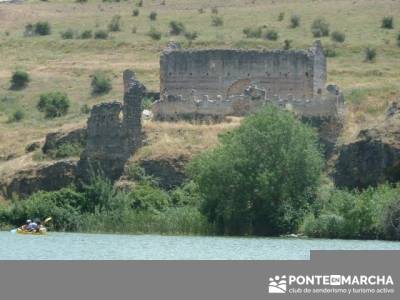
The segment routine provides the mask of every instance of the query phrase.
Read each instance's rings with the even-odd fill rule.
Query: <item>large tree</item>
[[[197,184],[204,199],[202,210],[211,222],[215,224],[221,233],[231,234],[277,235],[289,232],[295,229],[309,203],[312,201],[314,192],[319,182],[323,162],[315,131],[299,121],[289,112],[282,111],[275,107],[268,105],[264,110],[246,118],[238,128],[221,136],[219,146],[196,157],[189,166],[189,173]]]

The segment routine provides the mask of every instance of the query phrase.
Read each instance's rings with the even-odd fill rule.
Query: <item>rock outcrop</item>
[[[356,141],[342,146],[339,150],[338,158],[335,165],[335,170],[333,174],[335,184],[340,187],[353,188],[364,188],[386,182],[395,182],[400,181],[400,115],[397,103],[393,103],[387,112],[385,121],[378,127],[360,131]]]
[[[79,128],[74,130],[66,132],[62,131],[53,132],[46,135],[45,143],[42,148],[43,153],[47,154],[50,152],[55,150],[63,145],[68,144],[75,144],[85,148],[86,144],[86,128]]]
[[[18,171],[10,177],[7,181],[2,183],[3,193],[7,198],[11,198],[14,196],[24,198],[38,191],[54,191],[72,184],[75,182],[76,174],[77,160],[71,159],[67,160],[62,160],[55,162],[43,163],[24,169]]]

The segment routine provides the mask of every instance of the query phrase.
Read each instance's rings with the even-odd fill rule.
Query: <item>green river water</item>
[[[180,236],[102,234],[60,233],[51,232],[46,236],[35,236],[12,234],[8,232],[0,232],[0,260],[300,260],[309,259],[310,250],[400,250],[400,242],[380,241],[309,239],[235,237],[214,237]]]

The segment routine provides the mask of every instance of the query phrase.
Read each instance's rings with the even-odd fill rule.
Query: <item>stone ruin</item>
[[[103,103],[94,106],[87,123],[87,136],[86,147],[81,156],[78,166],[78,176],[85,181],[89,178],[92,172],[101,169],[105,176],[113,180],[118,179],[123,172],[125,164],[135,151],[141,146],[142,134],[141,129],[142,103],[142,99],[146,90],[143,84],[136,79],[133,71],[127,70],[123,73],[124,87],[124,94],[123,105],[119,102]]]
[[[338,87],[334,85],[326,85],[326,59],[320,42],[316,41],[314,46],[306,51],[286,50],[263,51],[253,50],[228,50],[224,49],[202,50],[182,50],[179,46],[169,45],[163,53],[160,60],[160,99],[153,104],[152,110],[155,119],[161,121],[191,120],[204,121],[221,121],[227,116],[243,116],[258,109],[267,104],[273,104],[286,109],[292,111],[304,121],[318,128],[322,141],[326,146],[327,153],[332,151],[342,127],[342,116],[344,109],[344,96]]]

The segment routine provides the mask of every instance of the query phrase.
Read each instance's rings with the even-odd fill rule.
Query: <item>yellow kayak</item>
[[[16,231],[17,234],[34,235],[46,235],[47,233],[47,229],[45,228],[41,228],[40,231],[36,232],[29,231],[20,229],[19,227]]]

